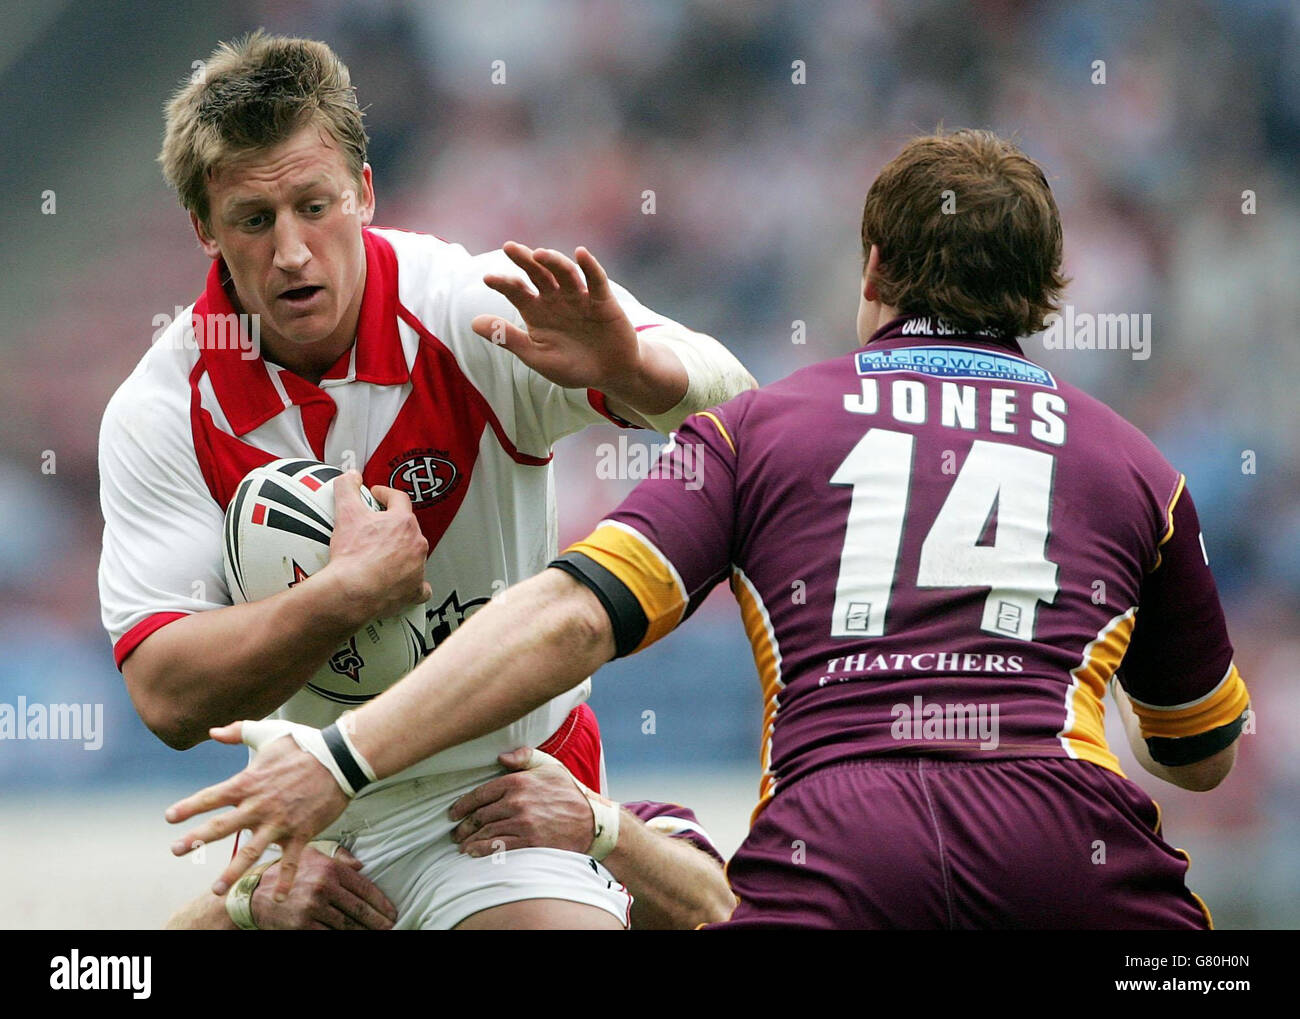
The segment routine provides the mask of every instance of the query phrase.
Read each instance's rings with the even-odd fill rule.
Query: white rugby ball
[[[334,521],[334,480],[344,472],[322,462],[300,459],[280,459],[254,469],[240,482],[226,512],[223,540],[223,559],[230,592],[234,603],[253,602],[287,590],[327,564]],[[399,616],[372,621],[337,648],[307,683],[306,690],[343,706],[359,704],[382,692],[416,666],[424,654],[425,606],[416,604]],[[363,485],[360,495],[373,511],[383,510]]]

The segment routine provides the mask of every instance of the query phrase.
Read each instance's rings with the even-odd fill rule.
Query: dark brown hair
[[[878,271],[873,278],[882,302],[904,314],[931,314],[966,332],[988,330],[1005,337],[1025,336],[1043,328],[1044,315],[1059,310],[1061,294],[1068,280],[1062,275],[1062,231],[1058,209],[1042,169],[1011,142],[986,131],[966,129],[945,133],[941,128],[937,134],[915,138],[883,169],[870,188],[864,207],[861,231],[864,261],[874,243],[880,250]]]
[[[367,138],[347,68],[326,43],[271,35],[259,30],[231,43],[221,43],[205,64],[198,65],[193,76],[179,87],[165,107],[165,136],[159,159],[167,182],[176,190],[181,204],[208,225],[209,211],[206,183],[222,162],[279,144],[305,124],[316,120],[338,143],[359,186],[366,157]]]

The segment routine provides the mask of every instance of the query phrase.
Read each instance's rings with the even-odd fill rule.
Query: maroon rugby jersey
[[[1121,772],[1104,736],[1104,694],[1116,673],[1131,697],[1154,758],[1170,765],[1202,760],[1235,739],[1248,706],[1185,481],[1144,435],[1109,408],[1029,361],[1014,342],[962,334],[927,318],[901,317],[881,328],[866,345],[688,419],[653,472],[596,530],[553,564],[588,582],[611,613],[620,655],[647,646],[681,623],[720,580],[729,579],[752,644],[764,695],[763,803],[780,784],[837,761],[877,755],[930,754],[953,758],[1070,757]]]
[[[720,864],[725,863],[720,853],[700,824],[698,819],[692,810],[677,804],[652,801],[629,801],[621,804],[622,809],[627,810],[649,827],[670,837],[685,840],[713,858]]]

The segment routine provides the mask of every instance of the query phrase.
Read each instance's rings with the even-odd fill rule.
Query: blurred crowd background
[[[1151,357],[1138,361],[1125,351],[1050,351],[1035,337],[1025,350],[1139,424],[1189,479],[1258,719],[1234,773],[1215,794],[1187,795],[1130,770],[1162,802],[1169,839],[1193,851],[1191,879],[1223,926],[1300,926],[1300,506],[1298,478],[1300,270],[1300,8],[1288,0],[1189,0],[1153,3],[724,2],[245,0],[203,4],[146,1],[6,5],[0,24],[0,198],[6,211],[0,231],[0,408],[0,702],[103,702],[108,732],[102,748],[0,741],[0,805],[50,797],[89,803],[156,785],[184,788],[222,778],[239,765],[235,753],[208,745],[183,754],[167,750],[136,720],[99,621],[95,576],[100,537],[95,439],[103,405],[149,346],[153,317],[194,301],[208,265],[156,165],[165,99],[218,42],[254,28],[327,40],[349,65],[367,120],[378,199],[377,224],[431,232],[481,252],[510,239],[557,248],[586,244],[644,303],[723,340],[764,383],[854,345],[861,203],[872,178],[906,138],[942,123],[1011,133],[1046,167],[1064,218],[1069,300],[1079,312],[1151,314]],[[660,797],[686,801],[710,776],[752,768],[756,795],[759,698],[751,656],[729,594],[723,589],[670,641],[600,673],[594,696],[615,784],[649,772],[683,777]],[[598,447],[619,433],[599,427],[564,441],[556,455],[562,541],[580,536],[633,484],[597,478]],[[16,829],[0,823],[0,859]]]

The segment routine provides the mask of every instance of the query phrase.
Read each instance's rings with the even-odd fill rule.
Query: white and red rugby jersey
[[[482,283],[485,274],[521,274],[500,250],[471,257],[463,247],[426,235],[384,228],[364,231],[367,272],[356,342],[316,386],[207,329],[201,350],[192,323],[234,313],[220,282],[223,265],[214,262],[201,298],[162,333],[107,405],[101,426],[99,456],[104,534],[99,574],[102,620],[113,641],[118,666],[152,632],[186,614],[231,605],[222,563],[222,517],[235,488],[248,470],[277,458],[300,457],[361,470],[365,483],[405,490],[431,549],[425,573],[434,593],[427,607],[426,646],[434,648],[495,593],[542,570],[558,549],[550,447],[561,437],[592,423],[612,419],[599,392],[560,388],[469,328],[476,314],[494,313],[523,325],[512,304]],[[589,693],[585,683],[504,730],[446,752],[406,773],[456,770],[491,763],[499,752],[544,741]],[[279,710],[280,717],[322,727],[348,707],[303,689]],[[621,286],[614,290],[637,328],[677,325],[641,305]]]

